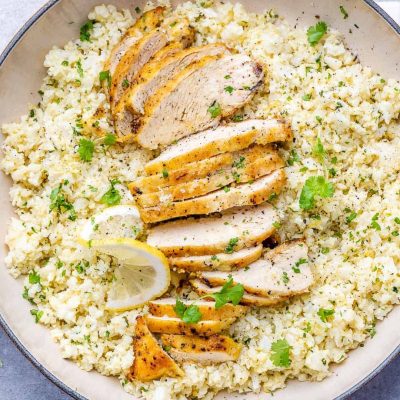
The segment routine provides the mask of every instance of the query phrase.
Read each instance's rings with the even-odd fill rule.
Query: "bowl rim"
[[[19,339],[6,322],[0,312],[0,325],[12,342],[25,357],[48,379],[59,388],[75,400],[89,400],[63,382],[38,361]],[[0,55],[0,68],[14,48],[34,23],[45,13],[62,0],[49,0],[30,17],[15,34],[6,46]],[[398,356],[400,352],[400,345],[398,345],[387,358],[366,376],[357,383],[340,395],[333,400],[344,400],[361,388],[376,376]],[[364,3],[371,8],[384,19],[400,37],[400,25],[379,5],[373,0],[363,0]]]

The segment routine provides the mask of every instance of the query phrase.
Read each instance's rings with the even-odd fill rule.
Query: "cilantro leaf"
[[[42,311],[35,309],[31,309],[30,312],[33,317],[34,315],[35,321],[35,323],[38,323],[43,315],[43,311]]]
[[[116,143],[116,135],[114,134],[108,133],[104,138],[104,139],[103,143],[108,146],[112,145]]]
[[[231,238],[228,243],[228,244],[225,249],[225,253],[230,254],[232,254],[234,251],[234,249],[237,244],[239,240],[239,238],[237,237],[233,238]]]
[[[34,269],[33,271],[29,273],[29,283],[31,284],[35,284],[40,283],[40,276]]]
[[[50,194],[50,206],[49,208],[50,212],[54,210],[60,214],[65,213],[63,212],[69,211],[71,216],[67,217],[73,222],[76,218],[76,213],[73,205],[66,199],[64,194],[62,191],[62,183],[57,188],[53,189]]]
[[[232,94],[232,93],[234,90],[235,89],[231,86],[226,86],[224,89],[227,93]]]
[[[307,179],[305,183],[301,192],[299,203],[301,209],[308,210],[314,207],[315,203],[315,199],[317,196],[322,198],[326,198],[333,197],[334,189],[333,185],[329,182],[322,176],[312,176]]]
[[[82,41],[86,41],[90,42],[90,35],[92,30],[93,32],[93,21],[90,20],[85,23],[85,24],[81,26],[80,31],[80,40]]]
[[[376,213],[372,218],[370,227],[378,231],[381,231],[381,227],[379,223],[377,222],[379,218],[379,213]]]
[[[93,141],[82,138],[79,142],[78,153],[82,161],[88,162],[92,160],[94,151],[94,143]]]
[[[208,112],[210,113],[212,118],[214,118],[218,117],[221,113],[221,108],[218,102],[214,101],[212,105],[208,108]]]
[[[100,200],[100,202],[109,206],[115,205],[119,204],[121,199],[121,195],[119,191],[115,188],[115,184],[120,183],[116,180],[112,180],[110,183],[111,185],[110,189],[106,192],[103,195]]]
[[[307,35],[308,41],[311,45],[311,46],[315,46],[320,40],[327,31],[327,25],[325,22],[321,21],[314,26],[309,27],[307,31]]]
[[[244,288],[242,284],[233,285],[233,279],[230,275],[228,281],[224,284],[222,288],[219,292],[212,294],[212,296],[215,300],[215,308],[217,309],[230,302],[235,305],[239,304],[239,303],[243,296],[244,292]]]
[[[286,339],[281,339],[272,343],[271,348],[271,353],[270,358],[273,364],[278,367],[289,367],[291,364],[290,353],[290,349],[292,348],[288,343]]]
[[[81,62],[81,59],[79,59],[76,64],[76,66],[78,73],[81,78],[84,76],[84,73]]]
[[[355,219],[357,218],[357,213],[353,211],[346,217],[346,223],[349,224]]]
[[[111,85],[111,78],[110,71],[108,70],[104,70],[106,71],[101,71],[99,74],[99,79],[101,85],[105,80],[107,82],[107,86],[110,87]]]
[[[198,306],[194,304],[187,306],[178,298],[176,300],[176,304],[174,308],[175,313],[182,319],[182,321],[188,324],[192,323],[196,323],[201,320],[202,315],[200,311]]]
[[[334,315],[334,312],[336,312],[332,309],[326,309],[320,308],[317,314],[320,318],[322,322],[327,322],[328,317]]]
[[[300,158],[296,150],[292,149],[290,152],[290,156],[287,161],[287,163],[289,166],[293,166],[295,162],[299,162],[300,160]]]

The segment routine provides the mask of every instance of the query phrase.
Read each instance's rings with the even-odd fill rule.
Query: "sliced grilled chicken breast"
[[[216,129],[212,129],[197,133],[181,140],[165,149],[158,157],[146,164],[145,171],[149,174],[161,173],[164,168],[171,169],[179,168],[187,163],[202,160],[220,154],[240,150],[249,147],[252,143],[263,144],[288,141],[292,139],[292,133],[290,128],[285,122],[274,119],[266,120],[254,119],[237,123],[220,126]]]
[[[168,40],[166,33],[158,30],[154,30],[146,34],[125,52],[115,69],[114,73],[112,76],[110,92],[110,100],[112,108],[117,104],[124,92],[129,86],[143,66],[148,62],[153,55],[167,44]]]
[[[140,37],[144,33],[152,30],[156,28],[161,24],[165,7],[157,7],[146,12],[140,17],[137,20],[133,26],[128,29],[120,41],[113,48],[110,55],[105,64],[104,70],[108,70],[112,77],[114,73],[117,65],[127,51]]]
[[[204,215],[227,210],[234,207],[238,207],[250,205],[256,205],[261,203],[267,201],[272,194],[279,194],[286,181],[286,176],[283,169],[279,169],[264,177],[258,179],[251,183],[241,184],[228,190],[222,189],[197,198],[163,204],[161,204],[157,207],[141,208],[139,211],[144,222],[149,223],[153,223],[175,218],[193,215]]]
[[[218,125],[221,118],[228,116],[250,100],[256,88],[262,83],[264,75],[261,67],[247,56],[242,54],[237,54],[214,59],[204,63],[200,62],[191,64],[178,74],[152,96],[148,100],[145,106],[143,122],[138,131],[137,139],[140,145],[146,148],[153,149],[170,144],[177,140],[196,132]]]
[[[192,47],[181,51],[169,57],[162,60],[155,60],[146,65],[141,72],[138,78],[138,83],[132,87],[130,91],[126,94],[127,98],[127,106],[134,112],[143,114],[146,101],[156,90],[162,87],[165,83],[179,72],[192,63],[199,60],[205,56],[211,56],[227,54],[229,53],[224,44],[211,44],[199,47]]]
[[[277,152],[273,152],[258,159],[253,162],[247,163],[243,160],[238,164],[234,164],[233,166],[216,171],[205,178],[197,179],[190,182],[185,182],[181,184],[164,188],[157,192],[140,195],[136,197],[137,203],[142,207],[152,207],[157,206],[162,203],[166,203],[195,198],[222,188],[226,191],[230,190],[229,185],[249,182],[269,174],[278,169],[284,167],[284,162]]]
[[[215,301],[196,300],[195,303],[199,308],[202,315],[202,320],[215,320],[219,321],[234,318],[238,318],[244,315],[247,311],[247,307],[241,306],[235,306],[229,303],[217,309],[215,307]],[[174,309],[176,302],[176,298],[162,298],[164,299],[153,300],[148,303],[150,314],[157,317],[163,317],[165,316],[173,318],[177,318],[177,315]],[[193,304],[193,301],[181,300],[186,306]]]
[[[201,273],[201,279],[211,286],[222,285],[232,276],[234,284],[243,284],[245,290],[249,293],[266,297],[271,295],[276,296],[289,296],[306,292],[313,282],[313,276],[308,261],[308,249],[305,243],[299,239],[294,241],[287,242],[268,252],[265,257],[251,264],[244,270],[234,271],[230,273],[215,271]]]
[[[224,335],[215,335],[208,337],[201,337],[178,335],[173,335],[165,334],[160,336],[164,347],[170,348],[168,351],[173,358],[181,362],[194,362],[204,364],[212,364],[238,360],[242,347],[242,346],[229,337]]]
[[[280,296],[272,296],[264,297],[251,294],[245,291],[240,303],[244,305],[261,307],[274,305],[282,302],[288,299],[288,297]],[[194,279],[190,281],[190,282],[194,290],[200,295],[213,294],[222,290],[222,286],[211,287],[209,286],[199,279]]]
[[[147,243],[158,248],[168,256],[179,256],[206,255],[237,251],[243,248],[257,245],[274,233],[274,223],[279,221],[278,214],[270,204],[266,203],[253,207],[246,207],[226,212],[219,216],[213,216],[198,218],[191,218],[165,223],[149,229]]]
[[[163,317],[158,317],[147,315],[146,318],[147,326],[151,332],[160,333],[166,333],[182,335],[190,335],[209,336],[220,332],[227,329],[235,322],[235,318],[231,318],[224,320],[202,320],[196,323],[189,324],[184,322],[179,318]]]
[[[231,167],[236,164],[251,163],[259,158],[276,152],[272,145],[263,146],[259,145],[255,145],[236,152],[220,154],[203,160],[187,164],[177,169],[168,170],[166,169],[161,173],[141,177],[132,182],[129,186],[132,194],[138,194],[156,192],[162,188],[181,184],[189,182],[209,176],[218,171],[225,168]]]
[[[163,350],[147,327],[144,317],[140,316],[136,319],[134,346],[135,359],[127,378],[131,380],[136,380],[144,382],[158,379],[164,376],[173,377],[184,376],[183,372],[171,357]]]
[[[230,271],[245,267],[261,257],[263,247],[261,244],[255,247],[245,248],[231,254],[222,253],[218,254],[198,256],[176,257],[170,257],[169,262],[170,266],[178,270],[183,270],[187,272],[208,271],[218,270],[219,271]]]

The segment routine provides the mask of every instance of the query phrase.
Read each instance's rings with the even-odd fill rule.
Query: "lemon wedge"
[[[92,240],[100,240],[108,238],[131,238],[135,239],[143,230],[143,226],[138,209],[134,206],[128,205],[118,205],[106,209],[89,219],[83,227],[79,240],[83,245]]]
[[[119,264],[115,271],[115,277],[108,295],[108,299],[106,304],[106,308],[113,311],[124,311],[135,308],[151,300],[160,296],[166,292],[170,284],[170,271],[167,258],[157,249],[145,243],[129,238],[116,238],[118,239],[95,240],[91,241],[91,248],[98,252],[106,254],[116,258]]]

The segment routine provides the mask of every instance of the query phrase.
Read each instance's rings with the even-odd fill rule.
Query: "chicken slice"
[[[141,69],[150,59],[153,55],[167,44],[168,40],[166,33],[158,30],[154,30],[146,34],[125,52],[115,69],[115,70],[112,76],[110,92],[110,102],[113,110],[120,99],[124,92],[129,86]]]
[[[143,221],[147,223],[153,223],[175,218],[193,215],[204,215],[227,210],[236,207],[260,204],[268,200],[271,195],[279,194],[283,187],[286,181],[286,176],[283,169],[279,169],[264,177],[258,179],[253,182],[241,184],[228,190],[223,189],[192,199],[161,204],[157,207],[141,208],[139,210]]]
[[[159,249],[168,256],[184,256],[217,254],[227,251],[227,247],[233,243],[232,250],[237,251],[245,247],[250,247],[261,243],[275,232],[275,225],[279,220],[278,214],[270,204],[266,203],[253,207],[246,207],[226,212],[219,216],[213,216],[198,218],[191,218],[165,223],[151,228],[148,233],[147,243]]]
[[[196,300],[195,303],[199,308],[202,315],[202,320],[215,320],[219,321],[234,318],[238,318],[244,315],[247,311],[247,307],[243,306],[236,306],[230,303],[226,304],[220,308],[216,309],[214,301]],[[148,303],[150,314],[157,317],[163,317],[165,316],[173,318],[177,318],[177,315],[174,309],[176,302],[176,298],[162,298],[164,299],[153,300]],[[181,300],[186,306],[193,304],[193,301]]]
[[[290,296],[307,292],[313,281],[313,276],[308,261],[308,249],[305,243],[301,240],[296,240],[287,242],[266,253],[265,257],[247,266],[245,270],[234,271],[230,273],[215,271],[201,273],[201,279],[211,286],[223,285],[231,276],[233,280],[234,284],[242,284],[247,292],[265,297],[270,296]]]
[[[284,142],[292,139],[292,133],[290,128],[284,121],[273,119],[265,120],[257,119],[253,119],[233,124],[223,125],[216,128],[197,133],[181,140],[165,149],[159,156],[145,165],[145,169],[146,173],[151,174],[161,173],[163,169],[170,169],[179,168],[187,163],[206,159],[219,154],[245,149],[254,143],[261,144],[266,144],[274,142]]]
[[[289,297],[281,296],[270,296],[266,297],[254,295],[249,293],[245,291],[240,303],[241,304],[249,306],[256,306],[258,307],[269,306],[277,304],[287,300]],[[196,293],[200,295],[213,294],[222,290],[222,286],[212,287],[209,286],[199,279],[192,279],[190,282],[192,286]]]
[[[160,336],[164,347],[169,349],[168,351],[173,358],[181,362],[194,362],[204,364],[212,364],[232,361],[236,361],[239,357],[241,352],[242,346],[229,337],[224,335],[214,335],[207,337],[201,337],[178,335],[164,334]]]
[[[228,54],[229,52],[223,44],[210,44],[204,46],[196,47],[192,47],[181,51],[161,60],[154,60],[146,65],[142,70],[138,78],[138,83],[132,87],[126,95],[127,106],[135,113],[143,114],[146,101],[156,90],[162,87],[165,83],[179,72],[192,63],[199,60],[205,56],[210,56]]]
[[[247,163],[253,162],[259,158],[274,152],[274,148],[270,145],[265,146],[255,145],[236,152],[220,154],[203,160],[187,164],[177,169],[168,170],[164,169],[164,174],[160,173],[148,176],[139,177],[128,186],[133,194],[151,193],[158,191],[162,188],[182,184],[206,177],[219,170],[230,167],[234,164],[240,164],[243,160]]]
[[[135,356],[133,365],[128,375],[129,380],[136,380],[144,382],[158,379],[164,376],[173,377],[184,376],[183,372],[171,357],[163,350],[147,327],[144,316],[139,316],[136,320],[134,347],[134,352]]]
[[[252,162],[248,162],[244,159],[241,159],[240,163],[224,169],[218,170],[206,177],[177,185],[164,188],[157,192],[140,195],[135,199],[141,207],[153,207],[162,203],[166,203],[195,198],[222,188],[226,191],[230,190],[229,185],[249,182],[269,174],[278,169],[284,167],[284,162],[277,152],[272,152]]]
[[[114,47],[111,52],[111,53],[104,66],[104,70],[108,70],[111,76],[114,74],[117,65],[129,48],[142,36],[144,32],[150,31],[156,28],[161,24],[165,7],[157,7],[146,12],[139,18],[137,20],[133,26],[128,29],[122,38]]]
[[[249,248],[244,248],[231,254],[221,253],[220,254],[196,256],[178,257],[169,257],[169,265],[176,270],[188,272],[209,271],[230,271],[245,267],[257,260],[261,257],[263,248],[261,244],[257,246]]]
[[[191,134],[208,128],[217,126],[222,118],[230,115],[249,101],[263,81],[264,74],[261,67],[246,55],[237,54],[201,61],[191,64],[178,74],[152,96],[148,100],[145,105],[145,116],[137,134],[137,141],[142,147],[153,149],[173,143],[173,142]],[[225,90],[229,86],[229,91]]]
[[[147,315],[146,318],[147,326],[151,332],[160,333],[168,333],[181,335],[191,335],[210,336],[227,329],[235,322],[235,318],[231,318],[223,320],[200,320],[200,322],[188,324],[178,318],[162,317],[158,317]]]

